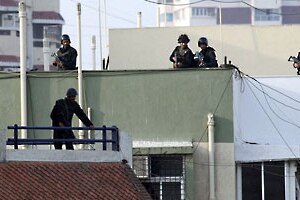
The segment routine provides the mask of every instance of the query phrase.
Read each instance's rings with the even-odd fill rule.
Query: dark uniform
[[[189,68],[194,67],[194,55],[190,48],[189,47],[183,48],[181,46],[177,46],[173,51],[171,55],[170,56],[170,61],[173,62],[176,67],[174,68]],[[176,57],[176,61],[173,60],[173,57]]]
[[[170,61],[173,62],[173,67],[176,68],[189,68],[194,67],[194,55],[192,51],[188,46],[189,41],[190,41],[187,35],[185,34],[181,34],[183,35],[180,35],[177,42],[181,44],[175,48],[169,58]]]
[[[198,47],[202,48],[201,49],[200,53],[198,52],[196,52],[195,57],[195,62],[197,67],[211,68],[218,67],[218,64],[216,58],[215,49],[209,46],[208,47],[208,42],[207,38],[203,37],[201,37],[198,41]]]
[[[67,48],[60,48],[57,52],[58,58],[59,60],[62,64],[64,70],[75,70],[76,68],[76,63],[77,53],[76,49],[70,46],[65,47]]]
[[[297,68],[297,75],[300,75],[300,68]],[[300,53],[299,51],[297,58],[300,62]],[[299,64],[300,64],[300,63],[299,62]]]
[[[77,53],[76,49],[70,46],[71,41],[69,35],[65,34],[63,34],[61,40],[62,47],[60,48],[59,49],[56,54],[56,59],[53,63],[53,65],[58,67],[59,70],[75,70],[76,68],[76,59],[78,54]]]
[[[64,126],[68,126],[70,127],[72,126],[72,122],[73,114],[75,113],[80,120],[87,126],[91,126],[93,125],[79,105],[76,101],[71,101],[67,98],[63,98],[65,99],[60,99],[56,101],[56,104],[55,104],[51,113],[52,124],[53,126],[58,127],[60,122],[64,124]],[[76,139],[72,130],[54,130],[54,133],[53,138],[56,139]],[[55,142],[54,147],[55,145],[55,149],[62,149],[62,144],[64,143],[59,142]],[[66,149],[73,150],[73,146],[72,142],[66,142]]]
[[[201,67],[211,68],[216,67],[218,67],[218,64],[216,58],[215,49],[211,47],[207,47],[206,49],[200,51],[200,54],[204,55],[203,56],[203,65]]]

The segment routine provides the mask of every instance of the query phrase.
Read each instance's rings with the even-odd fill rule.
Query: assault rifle
[[[197,51],[196,53],[195,51],[194,60],[196,64],[196,67],[203,67],[205,64],[203,60],[204,59],[204,55],[201,53]]]
[[[294,63],[298,63],[296,64],[300,65],[300,61],[297,57],[293,56],[290,56],[288,60],[289,61]],[[300,68],[298,67],[295,67],[295,65],[293,65],[295,69],[296,68],[297,70],[297,75],[300,75]]]
[[[50,56],[55,58],[55,62],[54,60],[53,65],[57,67],[59,71],[60,70],[64,70],[64,67],[62,62],[60,61],[59,56],[56,52],[54,52],[51,54],[52,55]]]
[[[300,65],[300,61],[297,57],[293,56],[290,56],[288,60],[288,61],[292,62],[297,63]]]

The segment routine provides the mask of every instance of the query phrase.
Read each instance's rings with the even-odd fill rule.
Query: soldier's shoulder
[[[56,104],[63,104],[64,103],[64,99],[58,99],[56,102]]]

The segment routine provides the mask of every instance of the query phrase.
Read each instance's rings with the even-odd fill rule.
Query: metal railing
[[[119,151],[119,130],[116,126],[108,127],[104,126],[100,127],[95,127],[92,129],[88,127],[46,127],[24,126],[19,126],[16,124],[13,126],[9,126],[6,128],[15,130],[14,131],[14,137],[12,138],[8,138],[6,144],[7,145],[14,145],[14,149],[18,149],[18,145],[51,145],[55,143],[53,142],[71,142],[74,144],[89,144],[102,143],[103,150],[107,150],[107,143],[111,143],[112,149],[112,151]],[[102,139],[19,139],[18,134],[19,130],[22,130],[20,129],[27,130],[98,130],[102,131]],[[111,131],[111,139],[107,139],[107,131]]]

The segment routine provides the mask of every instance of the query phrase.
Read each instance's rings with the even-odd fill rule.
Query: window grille
[[[185,182],[185,174],[184,155],[149,155],[147,156],[133,156],[133,168],[137,176],[138,176],[145,187],[154,200],[185,200],[185,190],[184,186]]]

